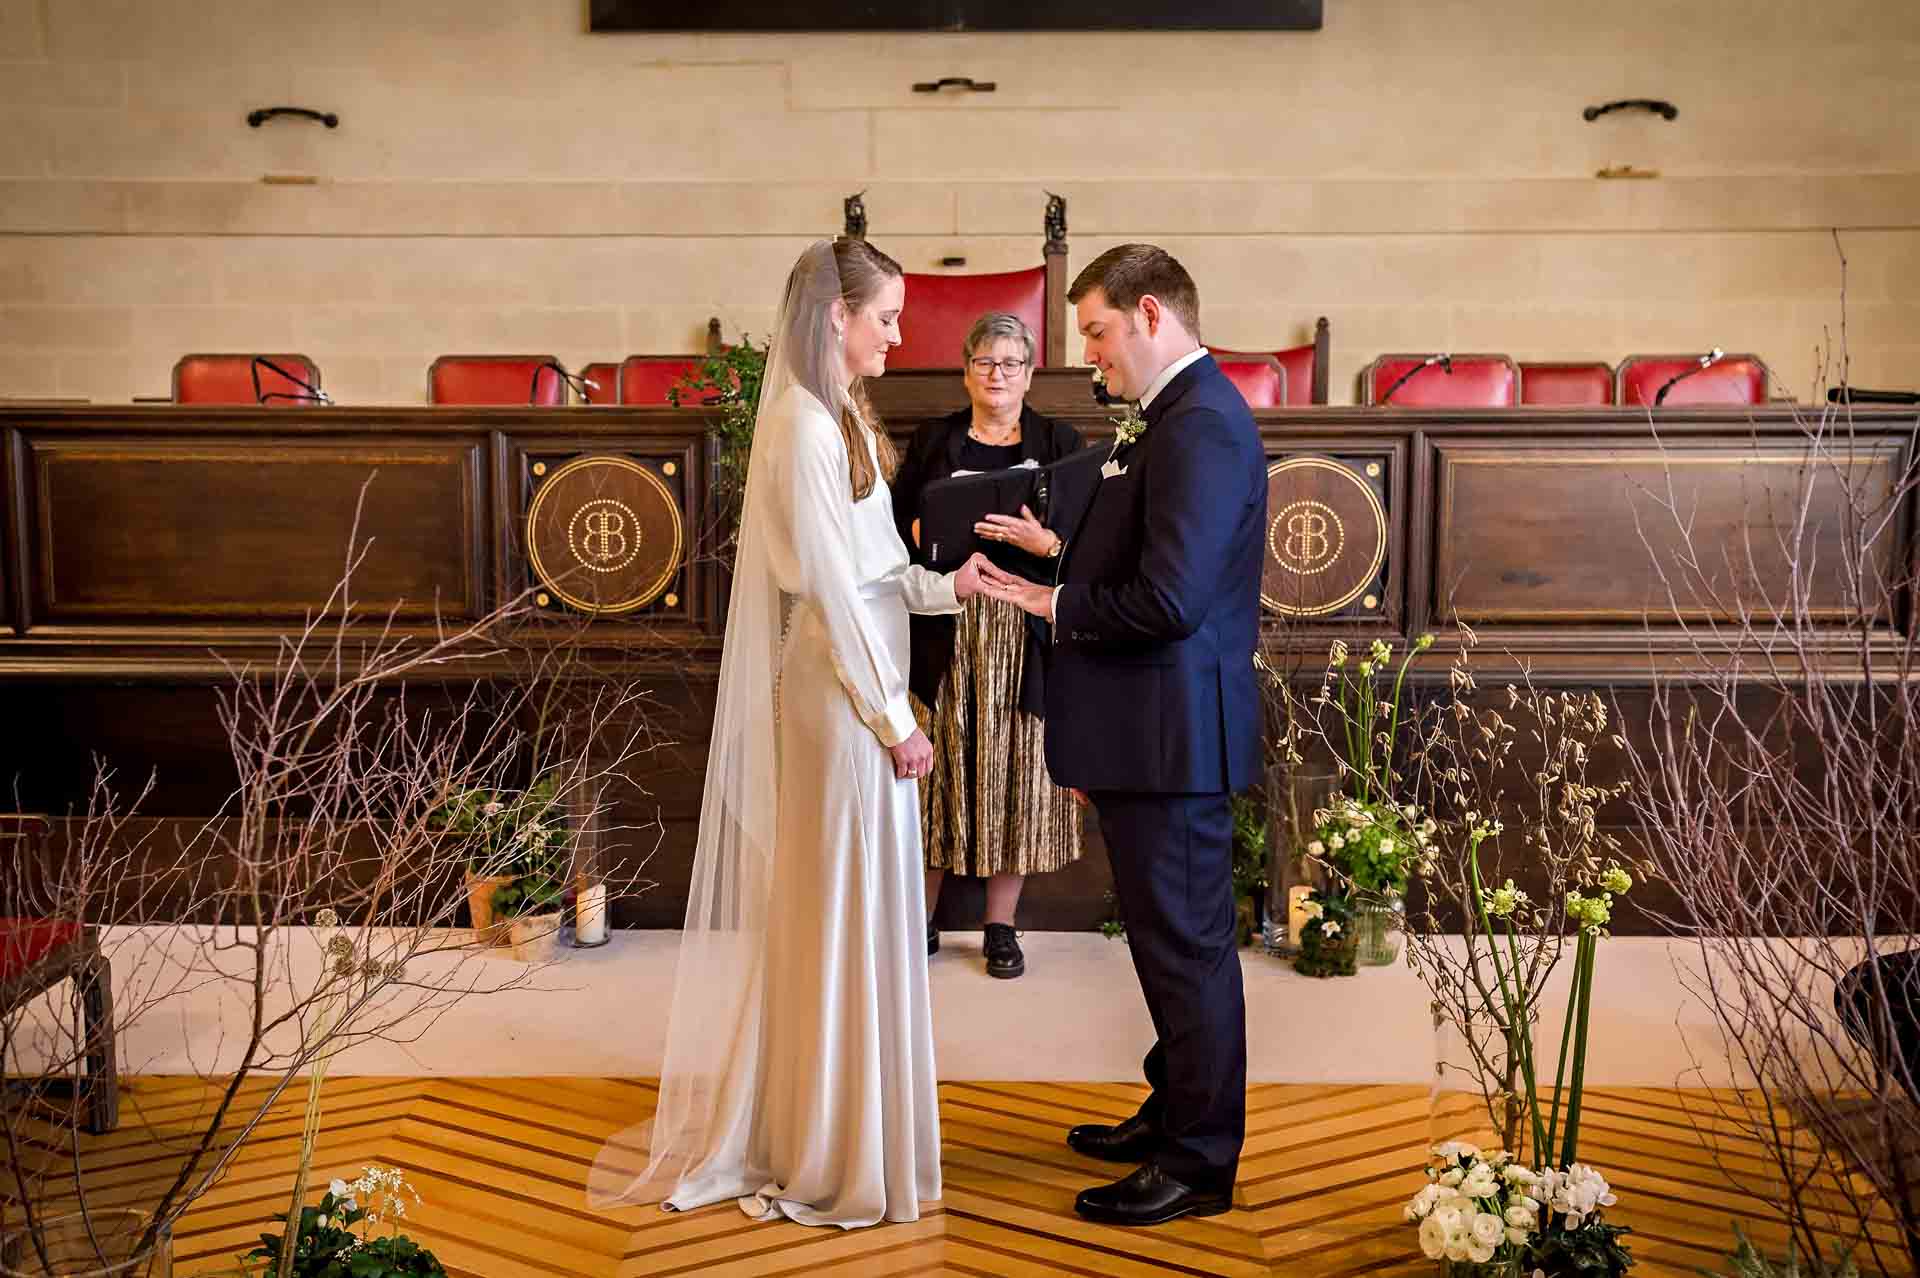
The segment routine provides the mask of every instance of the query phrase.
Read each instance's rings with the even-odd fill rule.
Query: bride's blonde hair
[[[779,335],[797,381],[838,416],[848,456],[852,500],[863,500],[873,489],[877,472],[864,440],[871,431],[879,464],[878,474],[890,479],[897,468],[898,454],[867,394],[863,378],[855,378],[850,385],[838,385],[843,366],[832,324],[831,303],[838,299],[851,314],[870,304],[889,280],[903,276],[902,267],[885,253],[861,240],[841,237],[831,243],[831,279],[818,243],[802,256],[788,279],[783,309],[787,331]]]

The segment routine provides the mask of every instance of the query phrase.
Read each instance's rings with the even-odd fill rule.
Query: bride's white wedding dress
[[[777,799],[762,962],[749,971],[730,1061],[717,1083],[708,1148],[680,1178],[668,1205],[685,1210],[733,1197],[753,1216],[776,1212],[801,1223],[849,1226],[918,1219],[918,1202],[941,1195],[936,1084],[924,942],[925,905],[916,784],[895,778],[888,745],[915,730],[907,695],[908,612],[959,612],[952,579],[913,565],[896,531],[884,479],[859,502],[850,501],[847,454],[840,427],[817,398],[791,386],[760,416],[752,461],[773,480],[760,535],[787,610],[776,692]]]

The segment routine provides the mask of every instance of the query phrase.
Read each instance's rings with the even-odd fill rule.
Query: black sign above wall
[[[730,31],[739,32],[939,31],[1128,30],[1320,30],[1324,0],[1014,0],[739,0],[725,5],[701,6],[650,0],[590,0],[590,30],[596,32]]]

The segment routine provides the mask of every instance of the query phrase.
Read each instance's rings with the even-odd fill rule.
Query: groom
[[[1082,270],[1069,291],[1087,355],[1114,397],[1138,401],[1146,427],[1121,433],[1080,513],[1066,512],[1066,544],[1052,589],[983,567],[983,589],[1053,622],[1046,691],[1046,751],[1052,779],[1089,797],[1100,818],[1135,967],[1158,1039],[1144,1061],[1151,1093],[1136,1115],[1115,1126],[1081,1125],[1068,1132],[1068,1145],[1089,1157],[1141,1164],[1129,1177],[1081,1192],[1075,1210],[1096,1221],[1139,1226],[1228,1211],[1245,1127],[1245,1016],[1232,889],[1230,794],[1257,781],[1261,762],[1260,700],[1253,665],[1266,517],[1265,458],[1248,405],[1199,343],[1198,292],[1188,272],[1161,248],[1133,243],[1107,251]]]

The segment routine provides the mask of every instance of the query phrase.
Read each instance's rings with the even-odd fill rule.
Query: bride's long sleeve
[[[824,412],[804,408],[788,418],[778,480],[781,531],[788,543],[797,594],[819,610],[825,626],[835,669],[860,718],[888,748],[906,740],[917,729],[908,698],[906,673],[890,658],[883,637],[875,633],[856,564],[847,456],[838,426]],[[932,602],[940,589],[936,576],[920,568],[918,576],[901,582],[906,598]],[[952,584],[944,584],[946,598],[952,600]]]

